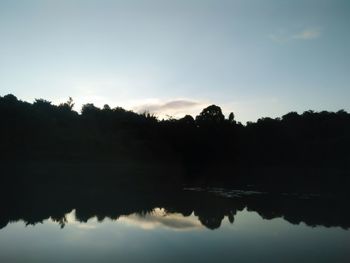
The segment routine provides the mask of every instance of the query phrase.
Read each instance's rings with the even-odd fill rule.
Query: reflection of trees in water
[[[79,190],[79,196],[73,191],[67,191],[65,195],[59,195],[57,190],[51,189],[47,191],[38,189],[34,195],[23,189],[15,195],[10,198],[2,196],[2,212],[0,218],[0,228],[5,227],[8,223],[22,220],[27,224],[35,224],[50,218],[63,228],[68,221],[66,215],[74,209],[77,222],[86,222],[93,217],[102,222],[106,217],[116,221],[122,216],[134,214],[145,215],[152,212],[154,208],[161,207],[169,214],[176,213],[187,217],[194,214],[203,225],[210,229],[215,229],[219,228],[223,219],[227,217],[230,223],[234,223],[234,215],[245,208],[249,211],[255,211],[265,219],[282,218],[293,224],[298,224],[302,222],[310,226],[322,225],[327,227],[338,226],[346,229],[350,227],[350,213],[346,208],[346,199],[319,198],[301,199],[295,196],[269,195],[249,196],[237,198],[227,198],[203,192],[182,191],[178,192],[166,192],[124,193],[119,191],[100,193],[96,195],[82,194],[86,189]]]

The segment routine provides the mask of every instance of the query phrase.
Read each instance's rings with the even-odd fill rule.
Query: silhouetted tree
[[[111,110],[110,106],[107,104],[106,103],[103,107],[103,111],[104,110],[108,111]]]
[[[196,126],[195,125],[195,121],[194,119],[191,115],[187,115],[182,118],[178,120],[178,123],[181,125],[192,127]]]
[[[221,108],[215,105],[211,105],[204,109],[202,111],[196,118],[196,121],[199,126],[202,126],[215,125],[223,123],[225,118],[222,112]]]
[[[58,106],[61,107],[63,109],[65,109],[69,111],[71,111],[73,109],[74,105],[74,103],[72,97],[69,97],[68,101],[64,103],[62,103]]]
[[[234,123],[235,125],[236,121],[234,119],[234,115],[232,111],[229,115],[228,119],[229,123]]]
[[[82,110],[81,111],[82,115],[96,114],[96,113],[100,111],[101,110],[92,103],[87,103],[82,106]]]

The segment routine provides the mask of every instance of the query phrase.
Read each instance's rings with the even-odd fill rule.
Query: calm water
[[[325,202],[313,201],[309,198],[281,197],[277,203],[270,203],[263,195],[247,196],[231,194],[204,195],[193,191],[188,195],[188,191],[179,199],[173,196],[162,202],[165,207],[148,205],[154,202],[136,198],[135,203],[143,205],[129,209],[123,207],[130,203],[120,198],[111,201],[106,209],[93,209],[97,205],[92,202],[91,207],[76,203],[77,208],[69,209],[66,214],[53,213],[66,207],[62,204],[53,203],[50,207],[30,205],[20,206],[14,204],[6,209],[8,216],[2,215],[2,227],[0,231],[0,262],[350,262],[350,235],[347,224],[347,214],[343,214],[341,209],[331,210]],[[292,203],[296,206],[285,208]],[[41,210],[49,211],[40,215]]]

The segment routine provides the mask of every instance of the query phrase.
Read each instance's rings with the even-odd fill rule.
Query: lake
[[[60,195],[53,192],[49,198],[23,196],[3,201],[4,207],[0,220],[0,262],[228,262],[350,262],[350,249],[349,213],[346,208],[346,200],[337,200],[331,196],[323,197],[311,195],[283,194],[273,195],[264,193],[222,189],[210,189],[193,188],[174,193],[152,193],[132,194],[118,193],[103,195],[93,193],[88,196]]]

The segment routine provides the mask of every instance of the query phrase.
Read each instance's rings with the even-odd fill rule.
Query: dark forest
[[[272,190],[315,191],[335,191],[346,192],[350,183],[350,114],[343,110],[336,112],[321,112],[307,111],[301,114],[291,112],[274,119],[267,117],[244,125],[236,121],[233,112],[226,119],[219,106],[212,105],[204,109],[198,116],[194,117],[188,115],[180,119],[158,120],[154,115],[147,113],[139,114],[119,107],[111,108],[106,104],[102,109],[90,104],[83,105],[80,113],[73,110],[74,103],[72,99],[57,106],[43,99],[37,99],[33,104],[19,100],[13,95],[0,96],[0,111],[1,127],[0,132],[1,162],[3,167],[2,180],[9,182],[57,181],[76,183],[84,181],[93,185],[103,184],[122,185],[135,187],[161,185],[170,187],[183,187],[183,185],[230,185]],[[82,167],[81,163],[89,164]]]

